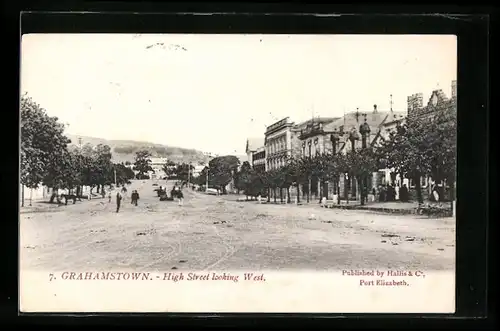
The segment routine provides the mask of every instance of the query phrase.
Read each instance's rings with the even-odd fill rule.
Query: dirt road
[[[80,202],[75,205],[45,208],[35,212],[22,212],[20,219],[21,268],[52,271],[133,269],[138,271],[195,270],[255,269],[291,270],[306,269],[325,270],[359,268],[416,268],[430,270],[453,270],[455,259],[455,220],[451,218],[441,219],[430,219],[426,217],[377,214],[367,211],[352,211],[320,208],[315,204],[308,206],[260,205],[255,202],[238,202],[227,196],[211,196],[185,189],[185,199],[183,207],[172,201],[160,202],[153,190],[152,181],[135,181],[128,190],[138,189],[141,196],[138,207],[133,206],[127,198],[123,203],[121,211],[117,214],[114,196],[111,203],[104,199]]]

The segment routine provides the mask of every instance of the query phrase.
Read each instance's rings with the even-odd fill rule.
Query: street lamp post
[[[366,149],[367,147],[367,140],[371,131],[370,127],[366,121],[366,117],[365,115],[365,120],[363,124],[361,125],[359,130],[362,136],[362,149]],[[361,204],[364,205],[365,203],[366,194],[367,186],[367,178],[366,174],[364,174],[362,179],[361,198]]]
[[[355,128],[352,129],[349,135],[349,139],[351,143],[352,154],[353,153],[355,153],[355,143],[358,139],[359,141],[359,134],[356,130]],[[348,181],[349,191],[351,188],[351,181],[348,177]],[[347,199],[347,204],[349,201],[348,199],[349,193],[348,191],[346,195]],[[359,113],[356,113],[358,118],[359,114]]]
[[[210,164],[210,160],[212,157],[213,156],[209,155],[209,161],[206,168],[207,169],[206,174],[206,185],[205,192],[207,192],[209,187],[209,172]]]
[[[205,190],[206,192],[208,191],[209,181],[209,166],[207,166],[206,179],[206,186]]]
[[[332,143],[332,155],[336,156],[337,152],[337,144],[340,139],[340,135],[336,128],[335,128],[334,132],[331,134],[330,139]],[[336,174],[334,178],[334,192],[337,196],[337,201],[339,205],[340,203],[340,198],[339,181]]]

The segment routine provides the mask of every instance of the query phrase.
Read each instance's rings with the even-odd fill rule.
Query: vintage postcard
[[[22,37],[20,116],[20,312],[176,312],[353,313],[455,313],[457,38],[453,35],[395,35],[119,34],[27,34]]]

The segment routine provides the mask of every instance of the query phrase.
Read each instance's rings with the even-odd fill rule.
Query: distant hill
[[[208,157],[203,152],[196,150],[170,146],[148,142],[135,141],[131,140],[109,140],[100,138],[67,134],[66,135],[71,141],[70,145],[79,146],[79,139],[81,139],[82,146],[86,144],[96,145],[103,144],[110,146],[112,153],[114,162],[133,162],[135,157],[135,152],[142,149],[148,149],[151,153],[153,157],[165,157],[175,162],[189,162],[204,163],[208,162]]]

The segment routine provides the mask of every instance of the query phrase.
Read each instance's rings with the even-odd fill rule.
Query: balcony
[[[308,124],[306,128],[302,130],[300,130],[299,139],[303,140],[314,136],[321,135],[325,133],[323,129],[322,123],[315,123],[311,124]]]

